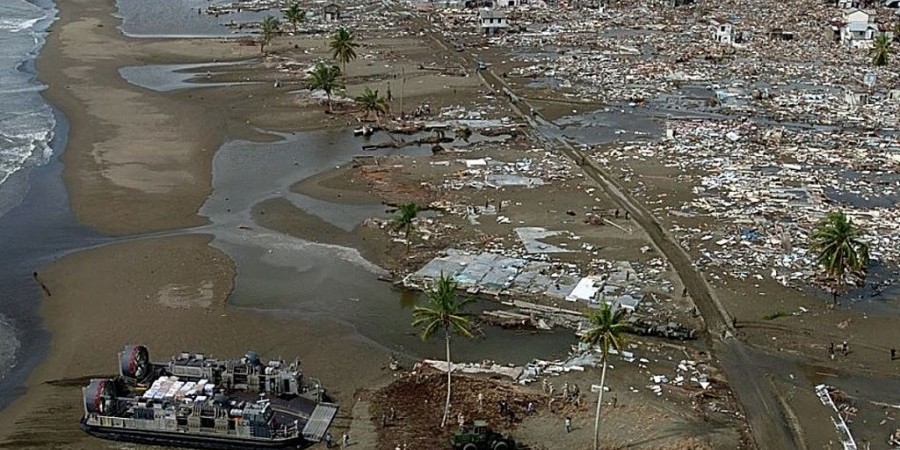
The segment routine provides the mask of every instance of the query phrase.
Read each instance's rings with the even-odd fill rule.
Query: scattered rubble
[[[819,220],[830,211],[839,207],[862,229],[874,261],[894,265],[900,264],[900,211],[895,206],[900,199],[900,141],[892,134],[878,135],[805,129],[774,129],[751,121],[676,121],[669,124],[675,137],[659,142],[629,142],[616,149],[606,149],[595,155],[600,163],[623,174],[625,179],[643,185],[625,165],[632,161],[653,160],[678,170],[677,182],[692,185],[695,197],[675,209],[666,209],[672,217],[710,217],[715,219],[710,228],[690,228],[674,225],[674,231],[686,248],[696,250],[702,258],[697,262],[715,278],[725,274],[741,279],[769,277],[787,286],[803,286],[814,281],[819,272],[809,248],[809,234]]]

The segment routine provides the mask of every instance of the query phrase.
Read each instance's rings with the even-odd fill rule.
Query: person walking
[[[396,411],[394,407],[392,406],[390,409],[390,420],[392,421],[396,421],[397,417]]]
[[[326,433],[324,437],[326,448],[330,449],[333,445],[333,438],[331,434],[330,433]]]
[[[346,448],[350,446],[350,436],[348,432],[344,432],[342,436],[342,448],[346,449]]]
[[[894,348],[892,348],[890,349],[891,361],[895,360],[896,356],[896,349]]]
[[[484,398],[483,393],[481,393],[479,392],[477,396],[477,404],[480,410],[483,406],[483,402]]]
[[[570,433],[571,431],[571,421],[570,417],[566,417],[564,421],[566,432],[566,433]]]
[[[845,357],[848,353],[848,343],[845,339],[842,344],[842,352]]]

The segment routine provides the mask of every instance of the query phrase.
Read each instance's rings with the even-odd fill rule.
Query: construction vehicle
[[[482,420],[475,420],[471,426],[467,424],[461,427],[452,437],[451,442],[454,450],[514,450],[517,448],[514,440],[490,429],[486,421]]]

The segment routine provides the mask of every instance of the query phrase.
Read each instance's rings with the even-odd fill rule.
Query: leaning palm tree
[[[378,90],[373,91],[370,87],[366,86],[363,93],[354,99],[359,105],[361,109],[365,114],[367,119],[371,113],[374,113],[377,119],[388,111],[388,105],[386,99],[382,96],[378,96]]]
[[[464,311],[465,307],[474,300],[470,298],[459,299],[456,294],[457,284],[442,273],[436,284],[428,293],[429,299],[429,306],[414,306],[412,326],[422,328],[421,338],[426,341],[441,329],[444,333],[447,362],[447,393],[441,428],[445,426],[448,418],[451,394],[451,373],[450,340],[453,333],[466,337],[472,338],[473,334],[470,328],[470,315]]]
[[[260,27],[261,38],[260,39],[260,49],[261,53],[264,53],[265,46],[267,46],[279,31],[280,25],[279,21],[272,16],[268,16],[261,22]]]
[[[468,142],[473,133],[469,127],[466,126],[455,129],[455,139],[461,140],[465,142]]]
[[[395,224],[398,230],[405,230],[406,251],[409,252],[410,246],[410,234],[415,227],[414,221],[421,208],[414,202],[409,202],[401,205],[398,211],[398,215],[395,219]]]
[[[826,277],[830,278],[833,284],[832,293],[835,303],[839,294],[846,290],[847,278],[864,281],[869,258],[869,252],[868,245],[859,239],[861,234],[860,230],[854,227],[851,220],[842,211],[838,210],[830,213],[823,218],[811,235],[812,249],[817,254],[817,262],[822,268]]]
[[[874,41],[873,46],[870,52],[874,66],[884,66],[888,64],[890,57],[890,53],[891,41],[887,34],[883,33],[877,36]]]
[[[593,313],[588,316],[589,328],[582,337],[582,341],[588,344],[592,347],[599,346],[601,351],[602,359],[602,367],[599,393],[595,417],[594,450],[599,450],[599,434],[600,414],[609,352],[611,348],[618,350],[623,342],[622,333],[628,329],[628,325],[623,321],[624,309],[620,308],[614,313],[608,304],[602,303],[599,311]]]
[[[334,34],[330,43],[333,58],[341,62],[342,72],[345,72],[347,63],[357,58],[355,49],[360,45],[355,41],[355,37],[343,28],[339,28]]]
[[[286,20],[292,24],[294,32],[297,32],[299,23],[304,21],[305,17],[305,11],[300,8],[299,4],[295,2],[296,3],[291,4],[288,8],[284,10],[284,16]]]
[[[344,86],[340,79],[340,69],[333,65],[326,64],[320,61],[316,65],[312,72],[307,76],[307,88],[314,90],[319,89],[324,91],[326,95],[328,111],[332,112],[332,106],[331,95],[334,90]]]

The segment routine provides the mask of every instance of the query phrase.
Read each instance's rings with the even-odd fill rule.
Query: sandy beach
[[[271,62],[251,64],[211,82],[254,81],[211,91],[191,89],[160,93],[134,86],[120,76],[118,68],[145,64],[238,61],[259,58],[259,48],[223,39],[129,39],[119,34],[114,2],[59,1],[60,19],[54,24],[38,63],[41,80],[49,86],[45,95],[68,117],[71,127],[64,158],[64,178],[76,220],[109,236],[130,236],[196,227],[208,221],[197,212],[210,193],[213,157],[216,149],[227,139],[273,140],[259,129],[290,132],[346,125],[327,115],[316,101],[282,93],[302,85],[302,75],[276,73]],[[115,243],[69,255],[40,270],[40,277],[53,295],[45,297],[39,311],[51,336],[48,355],[26,381],[26,394],[5,410],[0,426],[0,445],[6,448],[95,448],[116,445],[88,437],[77,426],[81,413],[81,387],[90,377],[115,375],[115,353],[127,342],[147,344],[155,358],[166,360],[170,354],[200,346],[204,351],[225,356],[239,355],[251,347],[269,356],[302,357],[308,375],[325,379],[331,392],[349,411],[339,422],[346,429],[356,390],[363,386],[379,386],[389,380],[386,350],[358,336],[352,325],[306,318],[300,315],[227,306],[235,276],[235,266],[226,254],[210,246],[210,236],[184,234],[168,237],[118,239]],[[318,241],[360,248],[365,255],[378,262],[378,249],[385,241],[383,234],[335,232],[332,226],[290,207],[288,216],[278,218],[279,204],[260,203],[256,211],[272,210],[271,219],[258,215],[263,226],[274,220],[273,228],[300,229],[303,237],[318,236]],[[478,83],[465,78],[455,84],[421,71],[410,61],[407,74],[419,87],[407,100],[411,105],[438,92],[472,88]],[[298,43],[325,55],[323,40],[298,39],[277,44],[287,49]],[[403,47],[414,55],[426,55],[429,49],[387,40],[377,46]],[[350,67],[361,80],[380,69],[361,62]],[[278,77],[286,89],[273,92],[272,83]],[[348,87],[351,95],[363,89],[355,84]]]
[[[48,98],[71,123],[62,174],[75,220],[111,239],[110,243],[67,254],[38,271],[49,293],[40,301],[40,317],[51,336],[46,357],[25,381],[26,394],[2,412],[0,448],[119,449],[117,444],[93,439],[80,430],[81,388],[91,377],[116,375],[116,353],[127,343],[145,344],[156,361],[182,351],[200,351],[231,358],[252,349],[268,357],[301,358],[307,375],[322,380],[341,406],[334,435],[349,429],[363,449],[393,449],[398,436],[417,438],[409,429],[377,430],[373,396],[400,376],[387,369],[388,355],[398,354],[409,369],[414,359],[443,356],[440,343],[421,343],[409,323],[409,308],[418,298],[377,280],[393,275],[401,277],[453,246],[476,252],[488,248],[525,253],[514,226],[563,230],[540,244],[562,250],[553,256],[568,272],[585,267],[584,276],[603,272],[602,263],[628,261],[641,268],[641,281],[653,286],[644,301],[665,319],[703,331],[707,326],[673,264],[612,194],[586,175],[584,164],[557,152],[539,127],[554,128],[561,143],[572,136],[614,142],[619,126],[652,135],[659,124],[633,113],[602,112],[597,128],[556,125],[565,116],[601,108],[548,90],[526,90],[529,79],[510,79],[510,86],[535,96],[545,123],[525,122],[514,110],[526,104],[496,94],[502,78],[457,73],[482,56],[505,78],[515,64],[502,52],[458,53],[423,28],[423,18],[404,19],[401,36],[364,30],[359,59],[348,64],[346,96],[352,98],[366,87],[393,92],[392,108],[450,110],[428,120],[445,120],[466,109],[478,110],[478,117],[518,127],[498,136],[480,135],[444,146],[402,146],[398,140],[431,137],[432,130],[389,137],[399,148],[363,149],[362,145],[387,142],[381,134],[368,141],[351,135],[361,116],[349,100],[332,115],[305,90],[303,67],[331,56],[321,35],[279,35],[264,56],[257,45],[235,39],[124,38],[113,0],[58,0],[59,15],[36,64]],[[830,308],[813,293],[799,292],[767,280],[712,283],[711,290],[732,317],[736,340],[702,339],[689,343],[629,336],[628,348],[649,359],[644,363],[617,359],[608,383],[619,406],[609,410],[604,437],[612,445],[642,448],[752,448],[751,425],[769,417],[746,417],[717,358],[747,351],[775,394],[760,404],[780,410],[807,439],[798,447],[831,449],[833,429],[810,385],[840,379],[860,403],[873,403],[873,391],[895,385],[896,362],[884,356],[900,338],[895,316]],[[664,230],[675,226],[707,228],[707,221],[660,214],[693,195],[676,168],[637,158],[605,161],[607,148],[586,146],[636,199],[660,217]],[[483,339],[456,343],[461,354],[473,360],[489,355],[518,363],[566,352],[577,339],[570,330],[547,332],[490,329]],[[571,408],[577,430],[558,441],[549,438],[561,429],[562,414],[543,410],[519,424],[518,435],[545,448],[589,448],[593,399]],[[193,88],[155,90],[130,83],[120,68],[197,63]],[[666,384],[666,397],[649,389],[648,378],[678,373],[681,359],[699,360],[721,389],[712,393]],[[540,185],[486,187],[479,160],[501,161],[513,175],[523,166],[545,176]],[[397,205],[411,201],[427,207],[408,247],[391,220]],[[597,381],[598,371],[591,367],[553,380],[589,386]],[[885,432],[879,410],[867,405],[865,437]],[[850,339],[854,350],[836,360],[827,356],[825,344]],[[535,385],[521,388],[529,395],[542,395]],[[574,303],[554,298],[551,305],[569,307]],[[471,401],[471,391],[455,394]]]
[[[358,380],[374,383],[384,376],[380,369],[386,361],[363,342],[346,339],[353,331],[319,322],[315,328],[302,325],[302,319],[226,307],[226,301],[233,287],[234,265],[225,254],[209,246],[209,236],[185,235],[176,237],[130,240],[70,255],[40,272],[51,293],[42,303],[41,315],[52,337],[48,356],[28,378],[26,395],[5,410],[0,426],[0,441],[5,448],[98,448],[106,443],[90,438],[77,428],[80,406],[80,387],[90,376],[110,376],[116,372],[115,354],[125,342],[143,342],[161,359],[188,346],[202,345],[205,350],[224,355],[240,354],[252,347],[273,355],[302,356],[310,373],[354,373],[354,383],[342,383],[337,376],[328,381],[333,393],[349,401]],[[106,234],[129,235],[197,226],[206,221],[196,213],[210,192],[213,153],[225,138],[257,137],[251,126],[298,129],[297,119],[313,128],[321,127],[322,110],[312,110],[305,121],[288,95],[267,98],[265,118],[248,120],[262,102],[234,101],[254,97],[254,89],[272,90],[269,83],[229,88],[216,97],[186,90],[163,96],[131,85],[118,74],[119,67],[164,61],[168,63],[240,60],[258,56],[258,49],[220,40],[133,40],[120,36],[113,2],[59,1],[60,20],[55,23],[38,64],[43,82],[49,85],[46,96],[65,113],[71,124],[63,174],[77,220]],[[302,345],[324,334],[331,336],[327,345]],[[339,350],[356,354],[352,361],[333,357]]]

